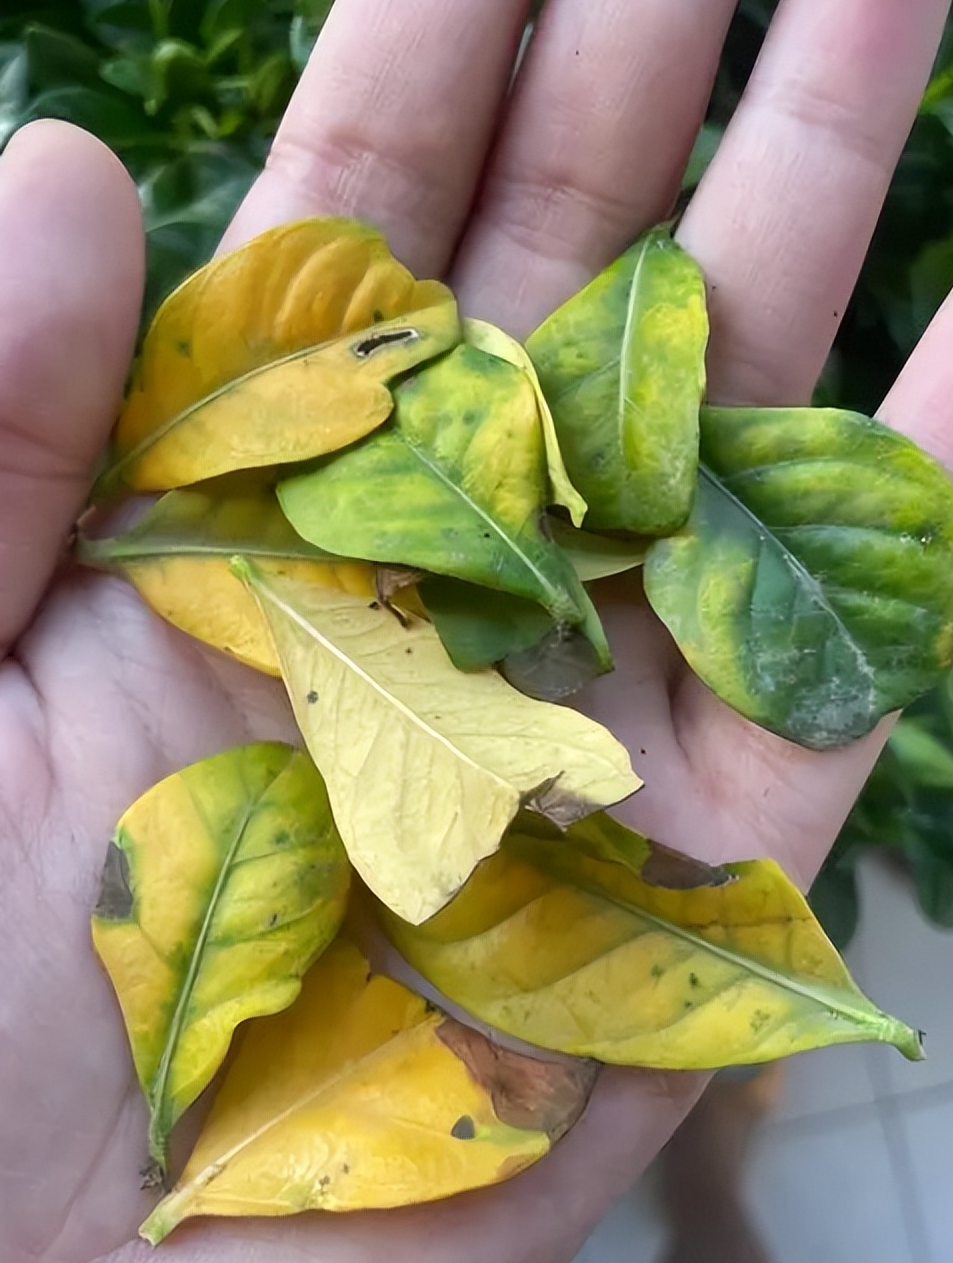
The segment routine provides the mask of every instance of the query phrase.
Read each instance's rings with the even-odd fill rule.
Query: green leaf
[[[953,660],[953,487],[942,468],[906,438],[861,415],[829,409],[707,409],[702,411],[702,475],[691,519],[677,536],[653,543],[645,559],[644,580],[648,599],[677,642],[689,665],[711,689],[743,715],[791,740],[818,750],[844,744],[867,733],[883,715],[906,705],[936,682]]]
[[[212,1079],[224,1057],[237,1024],[251,1017],[279,1012],[297,998],[303,973],[333,938],[344,916],[350,873],[321,778],[305,754],[274,742],[237,748],[194,765],[160,782],[137,801],[120,820],[108,853],[92,927],[94,944],[119,995],[138,1077],[150,1107],[150,1155],[161,1171],[165,1169],[168,1137],[176,1121]]]
[[[557,624],[539,605],[507,593],[495,593],[489,598],[485,589],[451,578],[427,576],[418,585],[420,596],[454,665],[462,671],[475,671],[498,663],[505,679],[522,692],[540,700],[561,701],[604,672],[612,669],[611,654],[595,609],[591,611],[590,622],[578,628]]]
[[[481,864],[457,898],[424,925],[410,926],[384,911],[384,926],[400,952],[435,987],[474,1016],[511,1035],[546,1048],[620,1064],[686,1069],[755,1063],[824,1045],[871,1040],[892,1043],[912,1061],[923,1057],[917,1032],[881,1012],[860,993],[798,891],[772,860],[713,868],[660,847],[600,813],[572,826],[565,836],[526,815],[519,817],[497,853]]]
[[[349,555],[449,575],[540,603],[558,623],[579,624],[585,617],[582,589],[569,562],[543,532],[541,524],[548,495],[545,447],[533,388],[524,371],[501,359],[464,344],[398,386],[393,424],[278,485],[279,500],[291,523],[306,539],[334,553],[345,546]]]
[[[667,534],[682,524],[690,511],[697,473],[698,412],[705,386],[704,360],[708,334],[704,279],[698,267],[671,239],[665,228],[647,234],[589,285],[566,302],[530,336],[527,345],[554,416],[559,441],[571,480],[589,504],[586,526],[652,535]]]

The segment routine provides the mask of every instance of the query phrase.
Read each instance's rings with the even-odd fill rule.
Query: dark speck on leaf
[[[130,883],[130,871],[127,856],[117,843],[110,841],[103,870],[98,898],[94,911],[97,916],[103,919],[119,921],[128,919],[132,912],[134,899]]]
[[[413,653],[413,651],[412,647],[408,646],[405,649],[405,653],[409,655]]]
[[[175,343],[175,349],[180,354],[187,357],[191,355],[191,345],[189,340],[185,339],[178,339]]]
[[[267,922],[267,928],[270,929],[274,928],[278,923],[279,918],[277,913],[272,913]]]
[[[405,328],[372,335],[355,344],[353,348],[353,353],[357,359],[367,359],[379,350],[389,345],[413,342],[419,340],[421,334],[414,328]]]
[[[451,1135],[455,1138],[461,1140],[472,1140],[476,1136],[474,1120],[469,1116],[463,1114],[454,1124],[451,1130]]]
[[[653,979],[659,979],[663,976],[664,970],[660,964],[656,963],[651,966],[650,972]]]
[[[696,988],[700,986],[700,982],[698,976],[693,972],[689,974],[689,983],[692,988]]]
[[[319,1185],[322,1189],[327,1187],[330,1183],[330,1176],[324,1175],[318,1181]]]
[[[349,1174],[350,1168],[347,1163],[343,1163],[341,1169],[341,1174],[345,1175]]]
[[[381,607],[380,602],[375,600],[370,602],[368,608],[375,610],[379,610]]]
[[[312,689],[306,694],[306,702],[310,705],[316,704],[319,699],[319,695],[317,691]]]

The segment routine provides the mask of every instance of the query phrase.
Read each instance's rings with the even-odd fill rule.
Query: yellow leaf
[[[110,466],[94,488],[98,499],[124,489],[163,490],[234,470],[296,462],[334,450],[367,434],[386,419],[394,406],[385,382],[456,344],[460,329],[453,295],[438,282],[418,281],[390,255],[382,235],[358,222],[339,219],[314,219],[273,229],[197,271],[164,302],[147,334],[134,381],[114,432]]]
[[[274,1013],[290,1004],[299,992],[301,975],[335,935],[345,911],[350,873],[320,777],[304,753],[276,743],[261,743],[232,750],[194,765],[160,782],[124,813],[110,846],[92,926],[93,942],[119,997],[138,1077],[150,1107],[150,1155],[160,1170],[164,1168],[168,1136],[176,1121],[210,1081],[223,1060],[236,1025],[250,1017]]]
[[[254,558],[265,574],[290,577],[305,583],[329,587],[371,599],[377,590],[375,568],[369,563],[344,560],[323,552],[298,536],[282,514],[272,487],[242,475],[232,475],[203,485],[167,492],[138,522],[118,535],[102,538],[78,537],[75,555],[85,564],[122,573],[154,610],[183,631],[263,672],[281,675],[268,627],[254,598],[229,567],[236,552]]]
[[[379,897],[407,920],[420,921],[444,905],[482,858],[496,849],[505,828],[521,805],[528,805],[563,825],[632,793],[639,785],[624,748],[602,727],[574,711],[524,697],[491,670],[463,674],[453,667],[433,626],[409,615],[400,617],[375,602],[265,574],[243,560],[234,564],[257,598],[270,626],[299,727],[326,781],[334,815],[352,863]]]
[[[467,318],[462,323],[465,341],[486,353],[506,361],[523,371],[533,387],[544,438],[549,479],[554,503],[566,508],[574,525],[580,528],[588,508],[587,503],[572,483],[564,463],[551,410],[542,390],[536,369],[529,355],[521,344],[496,326],[482,320]]]
[[[332,1211],[390,1207],[432,1200],[502,1181],[535,1162],[569,1129],[583,1108],[595,1077],[595,1066],[585,1062],[556,1063],[532,1059],[504,1050],[445,1016],[397,982],[369,975],[367,962],[352,944],[340,938],[307,976],[299,1001],[283,1015],[254,1024],[246,1031],[194,1151],[175,1189],[158,1205],[139,1231],[155,1245],[183,1220],[198,1215],[286,1215],[309,1209]]]
[[[823,1045],[870,1040],[892,1043],[911,1060],[922,1056],[917,1033],[879,1011],[860,993],[802,896],[773,861],[759,861],[712,869],[657,846],[601,814],[574,825],[564,837],[546,831],[545,823],[523,815],[496,854],[483,863],[453,902],[425,925],[412,927],[384,910],[386,931],[407,960],[445,995],[493,1027],[539,1046],[616,1063],[675,1069],[707,1068],[760,1062]]]

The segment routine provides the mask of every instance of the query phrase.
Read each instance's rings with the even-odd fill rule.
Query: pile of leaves
[[[520,345],[492,326],[462,319],[446,286],[410,276],[371,228],[334,218],[279,227],[204,267],[167,299],[149,329],[94,497],[101,504],[149,494],[132,526],[102,534],[94,514],[76,540],[79,560],[124,575],[175,626],[284,682],[306,750],[256,743],[189,767],[156,786],[125,813],[109,849],[92,933],[119,997],[150,1116],[148,1178],[164,1183],[170,1130],[221,1067],[236,1027],[249,1019],[191,1159],[141,1230],[154,1243],[193,1214],[272,1214],[414,1203],[509,1177],[543,1154],[578,1118],[602,1062],[684,1069],[753,1063],[830,1043],[880,1039],[918,1058],[919,1036],[863,998],[799,892],[771,861],[709,867],[636,834],[603,812],[641,784],[614,736],[561,701],[613,663],[587,584],[608,574],[638,585],[694,670],[729,706],[787,739],[821,750],[853,741],[943,677],[953,656],[953,487],[941,468],[906,439],[860,414],[831,409],[723,409],[704,405],[707,322],[704,277],[663,226],[647,234]],[[370,966],[365,953],[383,936],[466,1024]]]

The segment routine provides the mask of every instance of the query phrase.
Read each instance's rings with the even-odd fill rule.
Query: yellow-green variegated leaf
[[[464,344],[399,384],[395,391],[397,406],[393,422],[354,446],[282,481],[277,489],[281,506],[298,533],[322,549],[383,563],[404,565],[464,580],[540,603],[559,624],[578,625],[585,620],[584,595],[570,563],[545,534],[542,523],[548,496],[545,445],[533,387],[525,373],[508,362]]]
[[[943,467],[906,437],[860,414],[829,408],[703,408],[701,414],[702,473],[692,514],[678,534],[651,543],[644,565],[644,593],[696,674],[723,700],[754,722],[802,745],[820,750],[848,743],[870,731],[883,716],[909,704],[943,677],[953,664],[953,484]]]
[[[698,465],[698,412],[705,389],[705,353],[709,332],[704,279],[698,266],[671,238],[666,228],[656,228],[641,238],[624,255],[553,313],[528,339],[527,346],[555,420],[557,434],[569,475],[590,506],[584,523],[592,530],[622,530],[643,535],[666,535],[686,520],[693,501]]]
[[[544,439],[552,503],[566,508],[574,525],[580,528],[587,510],[586,502],[571,482],[562,455],[551,410],[542,390],[534,364],[524,347],[498,327],[482,320],[467,318],[462,323],[464,338],[468,344],[508,362],[522,370],[530,381],[536,398]]]
[[[542,1157],[574,1123],[588,1099],[597,1069],[591,1062],[540,1061],[505,1050],[446,1016],[398,983],[369,973],[368,962],[348,940],[340,938],[308,974],[300,998],[290,1010],[249,1027],[229,1069],[206,1125],[176,1186],[142,1225],[141,1235],[155,1245],[180,1223],[195,1216],[282,1216],[308,1210],[345,1211],[418,1204],[506,1180]]]
[[[93,940],[119,998],[138,1077],[150,1108],[150,1157],[164,1170],[169,1135],[177,1119],[209,1083],[225,1056],[235,1027],[245,1019],[282,1010],[298,996],[302,974],[334,937],[345,911],[350,872],[321,778],[306,754],[275,742],[237,748],[194,765],[158,783],[122,816],[110,845],[92,925]]]
[[[167,492],[135,524],[114,536],[94,538],[80,534],[75,551],[80,562],[123,574],[154,610],[183,631],[257,669],[276,676],[280,673],[268,628],[253,597],[230,569],[231,558],[238,553],[253,558],[265,573],[288,576],[314,585],[331,587],[371,599],[376,592],[374,566],[331,556],[303,540],[287,523],[270,485],[234,474],[209,483]]]
[[[375,893],[403,917],[417,923],[446,904],[480,859],[491,853],[520,806],[527,805],[563,825],[632,793],[639,785],[624,748],[601,726],[574,711],[523,697],[492,670],[467,674],[455,670],[431,624],[349,595],[266,575],[244,560],[235,563],[267,617],[299,728],[327,784],[334,816],[352,862]]]
[[[676,1069],[706,1068],[755,1063],[830,1044],[874,1040],[894,1044],[911,1060],[922,1056],[917,1032],[882,1013],[861,994],[801,895],[773,861],[756,861],[712,869],[655,845],[601,814],[575,824],[564,837],[524,815],[511,830],[499,851],[480,866],[452,903],[425,924],[413,927],[384,910],[385,928],[406,959],[445,995],[497,1029],[539,1046],[616,1063]]]
[[[448,289],[435,281],[417,281],[391,255],[380,233],[355,221],[333,218],[308,220],[272,229],[194,273],[161,306],[146,336],[131,389],[114,431],[109,465],[94,488],[99,499],[126,490],[165,490],[236,470],[301,461],[352,443],[381,424],[393,409],[387,382],[456,344],[460,336],[456,305]]]

